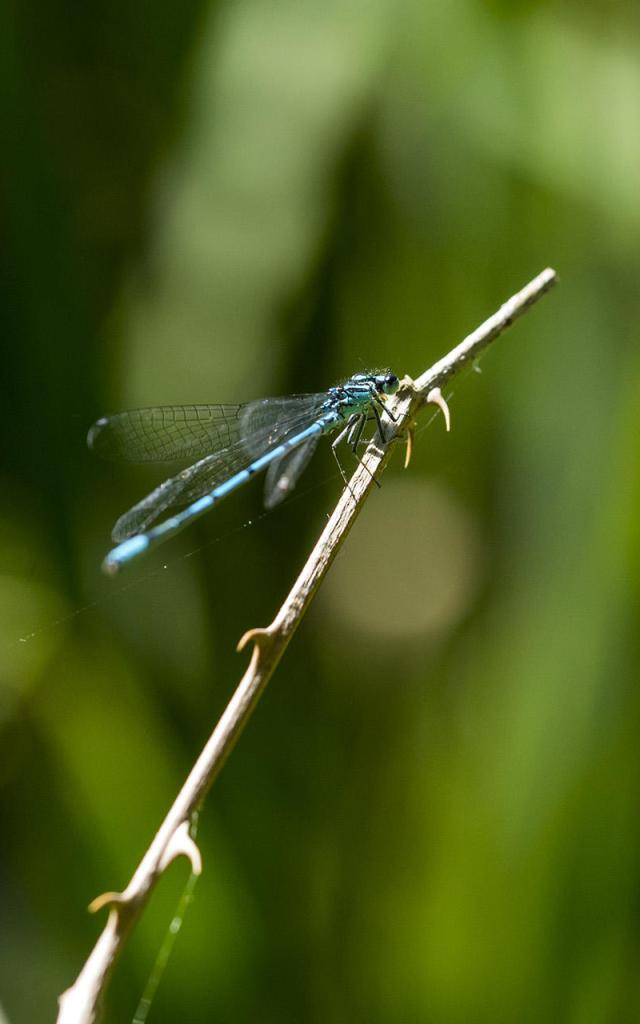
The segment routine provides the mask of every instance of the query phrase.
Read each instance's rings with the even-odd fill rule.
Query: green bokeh
[[[638,580],[640,576],[640,21],[635,4],[359,0],[68,5],[11,0],[0,9],[0,99],[3,151],[0,185],[0,438],[0,1010],[12,1024],[54,1019],[56,997],[76,975],[101,926],[84,911],[95,894],[124,886],[239,677],[244,661],[233,649],[245,629],[270,622],[341,487],[331,456],[321,451],[290,502],[263,517],[257,483],[115,582],[99,576],[115,517],[159,480],[152,472],[98,464],[85,449],[86,429],[98,415],[131,405],[239,400],[321,388],[368,366],[417,375],[547,264],[558,269],[562,284],[493,348],[478,368],[453,384],[451,436],[438,421],[419,433],[408,474],[397,457],[369,503],[206,806],[199,828],[205,869],[149,1020],[348,1024],[618,1023],[639,1017],[637,895],[640,879]],[[164,879],[114,977],[106,1020],[129,1021],[185,881],[186,866],[176,863]]]

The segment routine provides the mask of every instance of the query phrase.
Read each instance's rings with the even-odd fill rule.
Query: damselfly
[[[178,532],[261,469],[267,469],[264,500],[267,508],[273,507],[291,491],[314,451],[320,436],[342,428],[332,443],[333,452],[342,440],[356,452],[367,420],[375,420],[379,437],[384,441],[381,412],[394,419],[383,399],[399,390],[398,377],[389,371],[353,375],[346,381],[321,393],[260,400],[243,405],[205,405],[153,407],[128,411],[99,419],[88,432],[88,446],[110,460],[143,461],[198,460],[176,475],[166,480],[117,520],[111,535],[116,545],[104,560],[103,569],[113,575],[122,565]],[[165,513],[178,509],[173,514],[159,522]]]

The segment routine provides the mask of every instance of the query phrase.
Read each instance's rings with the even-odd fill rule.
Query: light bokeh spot
[[[379,638],[436,638],[454,626],[467,612],[477,591],[482,560],[481,546],[475,523],[455,496],[440,483],[412,480],[384,481],[382,489],[372,497],[330,574],[324,593],[324,610],[350,627]]]

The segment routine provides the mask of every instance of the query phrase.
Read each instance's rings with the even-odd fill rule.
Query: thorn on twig
[[[123,893],[117,892],[107,892],[98,896],[89,904],[88,909],[90,913],[95,913],[106,907],[113,909],[128,902],[127,898]]]
[[[249,643],[253,643],[259,648],[263,648],[269,644],[273,633],[269,627],[265,628],[258,627],[249,630],[243,634],[236,646],[236,651],[241,652]]]
[[[164,871],[178,856],[186,856],[190,861],[193,874],[199,876],[202,872],[202,860],[199,848],[189,832],[189,822],[185,820],[176,830],[166,846],[159,863],[160,872]]]
[[[405,455],[404,468],[407,469],[410,463],[412,455],[413,448],[414,430],[413,426],[408,428],[407,432],[406,441],[406,448]]]
[[[436,387],[431,389],[427,395],[426,402],[428,403],[437,405],[442,412],[445,420],[446,428],[447,432],[450,432],[451,420],[449,408],[445,398],[443,396],[439,387]]]

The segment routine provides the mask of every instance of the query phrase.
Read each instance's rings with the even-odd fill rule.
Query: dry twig
[[[427,401],[440,406],[448,422],[448,408],[438,388],[471,362],[557,281],[553,269],[546,269],[504,304],[493,316],[416,380],[405,378],[391,408],[397,422],[387,424],[389,438],[383,447],[376,438],[372,441],[298,578],[271,625],[246,632],[238,644],[238,651],[252,643],[253,648],[249,666],[160,828],[125,890],[120,893],[107,893],[94,900],[89,909],[110,908],[107,923],[74,984],[61,995],[58,1024],[93,1024],[99,1019],[101,1003],[115,962],[163,870],[180,854],[189,858],[194,874],[201,871],[200,853],[189,833],[189,824],[221,769],[334,558],[390,456],[393,440],[410,434],[415,417]]]

